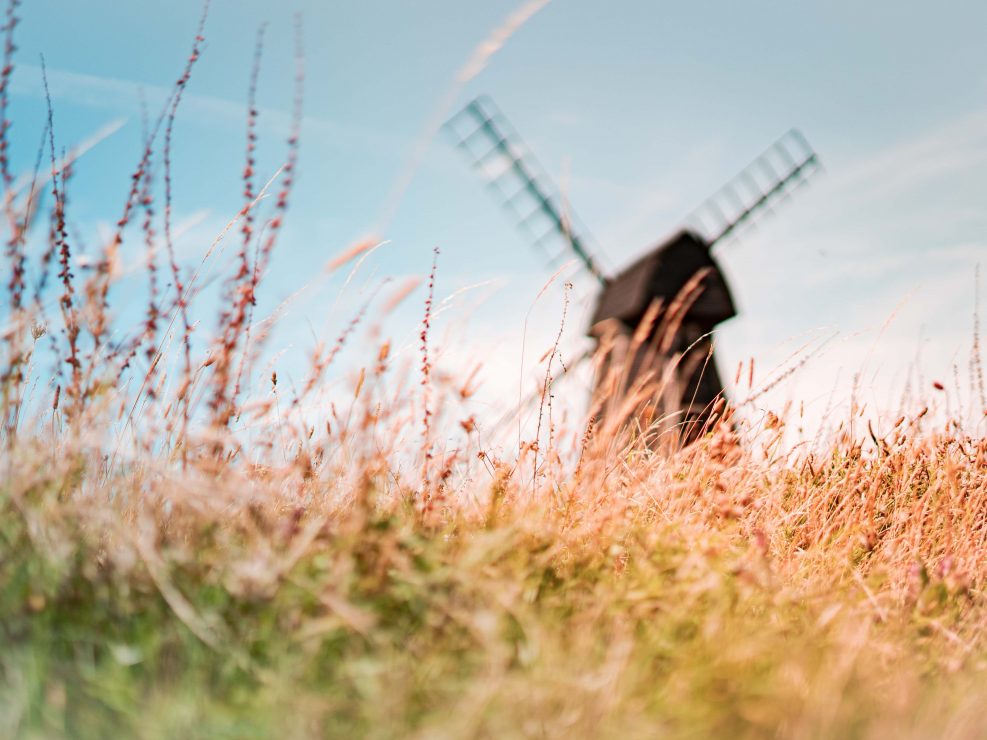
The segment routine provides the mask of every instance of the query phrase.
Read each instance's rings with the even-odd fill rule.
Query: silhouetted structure
[[[609,351],[597,379],[597,391],[610,396],[601,413],[627,399],[636,406],[644,422],[663,421],[662,428],[674,425],[687,443],[702,433],[717,399],[724,393],[713,355],[712,330],[737,313],[726,279],[710,250],[807,180],[818,168],[817,155],[796,129],[788,132],[690,216],[692,228],[681,230],[610,279],[602,272],[586,243],[586,230],[574,219],[548,178],[489,97],[475,98],[445,125],[467,153],[537,248],[547,248],[554,241],[577,256],[602,287],[589,333]]]
[[[678,426],[687,442],[700,434],[717,399],[724,391],[713,357],[712,331],[720,323],[736,315],[734,301],[720,268],[711,255],[707,243],[693,231],[683,230],[672,237],[607,281],[600,292],[589,333],[599,341],[609,331],[616,346],[610,351],[621,357],[625,377],[613,380],[625,395],[646,371],[650,371],[653,389],[660,389],[661,403],[652,409],[651,416],[665,419]],[[639,344],[634,345],[633,338],[653,303],[655,312],[649,319],[650,329]],[[674,372],[667,376],[662,372],[668,363],[674,363]]]

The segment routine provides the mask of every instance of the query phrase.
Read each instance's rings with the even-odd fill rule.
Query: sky
[[[752,229],[716,249],[741,313],[716,331],[717,363],[733,397],[759,414],[794,400],[812,426],[857,396],[886,417],[924,404],[982,419],[983,400],[970,382],[977,272],[987,245],[987,47],[983,43],[987,6],[977,2],[689,2],[553,0],[525,21],[465,85],[455,80],[476,49],[522,2],[437,0],[349,2],[213,0],[206,28],[206,44],[180,112],[174,140],[175,221],[184,229],[179,252],[193,266],[240,205],[247,83],[257,28],[267,23],[259,96],[261,171],[274,173],[284,156],[291,101],[293,12],[302,12],[307,84],[299,177],[286,231],[260,294],[260,313],[282,316],[268,347],[272,365],[297,375],[318,336],[332,341],[367,300],[427,272],[438,246],[436,356],[448,371],[462,373],[481,362],[479,407],[490,415],[509,407],[540,382],[539,360],[558,332],[570,280],[562,347],[564,361],[580,355],[595,284],[571,266],[560,275],[520,234],[435,124],[480,93],[490,94],[565,193],[605,266],[615,271],[674,231],[690,212],[789,128],[798,126],[817,150],[826,171]],[[119,214],[140,149],[142,96],[155,111],[182,70],[201,10],[199,1],[26,0],[12,92],[14,169],[31,168],[45,116],[38,55],[46,57],[58,141],[67,147],[115,120],[124,126],[82,160],[69,195],[79,250],[96,251]],[[406,358],[413,358],[425,293],[423,286],[382,323]],[[326,273],[326,262],[372,232],[385,240],[352,275],[349,269]],[[142,285],[136,277],[118,288],[121,313],[142,304]],[[233,249],[213,255],[207,269],[218,285]],[[368,358],[354,348],[338,367],[341,380]],[[216,309],[206,294],[194,310],[207,327]],[[588,381],[575,372],[564,393],[582,398]],[[123,262],[138,265],[137,242]],[[745,382],[753,358],[755,391]]]

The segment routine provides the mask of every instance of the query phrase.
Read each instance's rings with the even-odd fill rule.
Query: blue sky
[[[982,205],[987,169],[987,5],[974,2],[678,3],[554,0],[528,21],[456,97],[456,108],[481,91],[492,95],[548,170],[564,183],[568,198],[610,265],[617,268],[673,230],[690,211],[789,127],[799,126],[821,155],[827,172],[772,217],[719,252],[742,311],[717,337],[722,374],[732,382],[736,365],[753,357],[761,379],[825,344],[800,370],[753,404],[759,409],[805,399],[817,418],[854,388],[888,409],[896,406],[911,376],[924,397],[933,377],[952,387],[955,364],[961,387],[948,402],[972,406],[967,380],[974,305],[974,273],[987,245],[987,212]],[[240,205],[245,93],[257,25],[269,22],[261,89],[261,161],[270,173],[282,158],[291,91],[291,13],[304,12],[307,78],[300,178],[285,237],[260,299],[265,312],[306,285],[288,307],[270,347],[287,369],[304,360],[314,335],[334,336],[382,278],[427,273],[433,246],[441,247],[438,296],[451,296],[435,339],[450,369],[483,361],[486,380],[479,404],[498,409],[518,394],[556,332],[562,311],[562,282],[534,301],[552,271],[514,228],[442,136],[432,142],[383,237],[389,239],[345,286],[347,272],[325,277],[322,265],[373,228],[421,133],[475,47],[518,6],[518,2],[433,0],[347,3],[214,0],[204,56],[193,77],[176,133],[176,220],[189,226],[181,252],[191,264]],[[153,105],[181,70],[200,11],[199,2],[27,0],[23,9],[14,97],[14,158],[22,170],[33,160],[43,114],[37,56],[47,57],[59,140],[68,145],[118,117],[127,125],[84,159],[71,192],[75,225],[93,250],[105,224],[115,221],[140,149],[139,88]],[[574,272],[573,304],[564,347],[576,354],[594,286]],[[419,291],[386,326],[410,355],[422,297]],[[122,305],[138,305],[141,287],[120,287]],[[207,326],[211,307],[206,297],[198,309]]]

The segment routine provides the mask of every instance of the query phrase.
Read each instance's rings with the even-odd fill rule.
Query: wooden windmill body
[[[486,96],[472,101],[446,124],[456,139],[457,146],[465,150],[536,247],[546,248],[553,241],[561,244],[562,250],[575,254],[601,286],[588,334],[595,339],[599,350],[594,397],[597,416],[617,414],[632,420],[648,434],[672,432],[677,439],[687,443],[702,435],[724,390],[714,358],[713,330],[738,312],[725,276],[713,253],[713,247],[805,182],[819,167],[816,154],[799,132],[792,129],[692,214],[692,227],[680,229],[617,274],[606,276],[586,243],[586,231],[575,219],[506,119]]]
[[[684,440],[691,440],[701,434],[716,403],[724,394],[713,351],[713,331],[718,324],[737,315],[734,301],[726,281],[706,242],[694,231],[682,230],[608,280],[601,290],[588,332],[605,349],[596,372],[596,393],[601,411],[621,413],[627,399],[638,396],[632,407],[645,428],[654,426],[654,434],[673,426]]]

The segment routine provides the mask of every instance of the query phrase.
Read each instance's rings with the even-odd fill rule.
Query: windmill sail
[[[504,208],[509,211],[520,228],[525,231],[536,247],[546,250],[553,261],[559,259],[563,253],[551,248],[553,242],[574,253],[589,272],[605,285],[606,279],[586,244],[586,230],[575,222],[551,181],[526,149],[517,134],[489,97],[483,96],[472,101],[446,123],[445,127],[455,139],[457,147],[463,150],[496,194]]]
[[[792,129],[779,139],[741,172],[720,189],[686,220],[702,234],[710,247],[726,238],[802,185],[820,169],[817,154],[798,130]]]
[[[575,227],[554,187],[489,98],[481,97],[468,104],[445,125],[508,210],[539,247],[553,239],[560,240],[602,284],[589,332],[606,351],[597,373],[594,406],[603,420],[611,411],[626,420],[628,396],[638,407],[637,415],[649,443],[658,443],[667,429],[685,444],[707,433],[725,394],[715,361],[712,333],[716,326],[737,314],[729,285],[710,248],[750,223],[805,182],[821,168],[814,150],[796,129],[787,133],[693,213],[686,228],[680,229],[623,270],[607,279],[584,242],[585,229]]]

